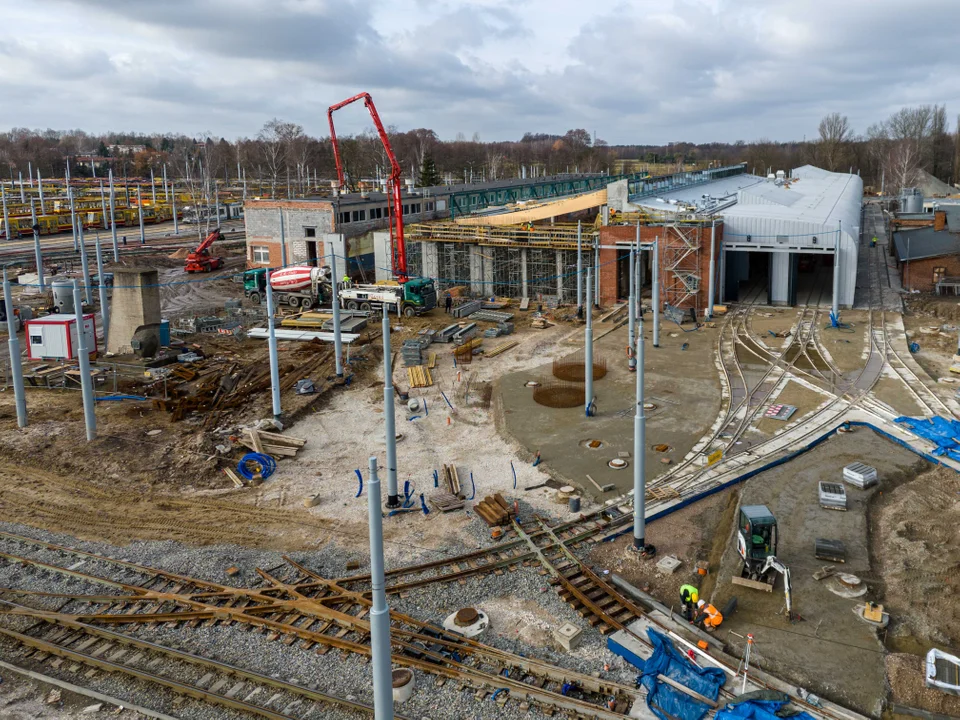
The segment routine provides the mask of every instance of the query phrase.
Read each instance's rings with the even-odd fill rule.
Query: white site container
[[[861,489],[867,488],[877,483],[878,478],[876,469],[861,462],[856,462],[843,467],[843,479],[847,482]]]
[[[819,504],[826,509],[843,510],[847,509],[846,495],[844,486],[839,483],[824,481],[818,482],[819,500]]]
[[[76,349],[78,344],[77,339],[76,314],[53,314],[27,321],[26,330],[28,358],[32,360],[53,359],[77,359]],[[84,337],[92,359],[96,356],[97,350],[96,329],[93,313],[84,314]]]

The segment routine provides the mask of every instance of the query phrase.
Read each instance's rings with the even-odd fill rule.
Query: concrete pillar
[[[713,310],[715,295],[715,252],[716,230],[716,220],[713,220],[711,226],[711,237],[710,248],[709,269],[708,292],[708,301],[706,311],[706,317],[708,320],[713,318]]]
[[[434,279],[437,284],[439,277],[439,272],[438,257],[439,255],[437,243],[425,241],[421,241],[422,276]]]
[[[562,303],[564,299],[563,284],[563,273],[564,269],[563,260],[563,251],[559,250],[556,253],[556,279],[558,303]]]
[[[528,278],[527,255],[527,249],[523,248],[521,251],[521,275],[522,287],[521,289],[522,293],[521,298],[528,298]]]
[[[484,282],[482,286],[482,293],[485,297],[494,295],[493,280],[494,282],[494,262],[493,257],[490,253],[494,252],[492,248],[482,248],[481,253],[483,276]]]
[[[485,287],[483,283],[484,265],[480,246],[475,245],[468,245],[470,276],[470,285],[471,293],[475,295],[482,295]]]
[[[787,305],[789,301],[789,287],[791,254],[788,252],[772,252],[770,291],[770,296],[767,301],[772,305],[780,306]]]
[[[114,283],[111,318],[111,331],[108,338],[107,351],[117,354],[124,354],[132,351],[131,341],[138,330],[156,332],[159,342],[159,326],[161,319],[159,283],[159,275],[156,269],[140,267],[116,267],[114,271]]]

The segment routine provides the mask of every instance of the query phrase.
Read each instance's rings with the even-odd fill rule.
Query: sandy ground
[[[886,656],[886,666],[892,701],[907,707],[953,717],[960,717],[960,697],[948,695],[938,690],[927,688],[924,682],[924,663],[922,658],[912,654],[900,653],[893,653]],[[903,715],[894,715],[894,717],[906,717]]]
[[[16,673],[0,669],[0,677],[3,683],[0,692],[0,717],[4,720],[63,720],[69,718],[100,718],[109,717],[121,720],[138,720],[148,717],[137,712],[104,703],[99,712],[83,711],[101,702],[48,684],[39,684]]]
[[[884,688],[884,648],[874,629],[856,618],[852,610],[857,600],[843,598],[827,590],[833,580],[815,581],[811,574],[830,562],[815,558],[813,550],[816,538],[836,539],[845,543],[847,559],[838,571],[856,574],[868,583],[867,599],[875,600],[883,594],[868,550],[872,543],[868,520],[869,498],[896,484],[900,477],[913,477],[927,462],[867,430],[833,437],[795,461],[755,476],[744,485],[741,504],[765,504],[778,519],[779,538],[778,557],[791,569],[794,609],[804,620],[791,625],[784,613],[783,580],[779,579],[772,594],[733,585],[729,579],[741,570],[733,530],[729,534],[712,603],[722,609],[731,597],[738,597],[738,610],[724,622],[718,634],[726,642],[739,649],[743,641],[734,634],[753,633],[765,668],[846,706],[874,715],[879,714]],[[857,460],[867,460],[880,471],[881,484],[865,491],[847,485],[847,512],[823,509],[818,504],[817,481],[840,482],[843,466]]]
[[[764,418],[755,423],[754,428],[761,433],[772,435],[784,430],[811,412],[828,399],[827,395],[791,380],[785,386],[782,391],[772,398],[768,405],[781,404],[792,405],[797,408],[793,416],[787,421]]]
[[[533,467],[522,448],[498,435],[493,416],[496,403],[491,407],[461,403],[467,381],[474,388],[512,370],[541,363],[552,355],[570,351],[556,342],[571,330],[562,326],[540,331],[524,328],[515,336],[522,344],[496,357],[454,367],[449,345],[430,346],[438,355],[433,387],[412,390],[409,395],[419,401],[421,409],[412,414],[399,399],[396,403],[396,429],[404,435],[397,445],[398,490],[402,493],[407,482],[411,483],[415,508],[419,508],[418,496],[445,492],[444,487],[434,488],[433,472],[445,464],[456,464],[467,501],[465,511],[424,515],[418,509],[385,519],[385,538],[392,543],[387,547],[387,562],[415,561],[411,554],[465,551],[490,542],[488,526],[470,510],[472,504],[495,492],[543,514],[567,513],[567,508],[554,502],[555,491],[547,487],[525,492],[521,489],[549,481],[552,477],[540,467]],[[387,490],[382,385],[376,380],[338,396],[325,408],[309,415],[296,425],[296,435],[311,439],[293,465],[282,466],[278,473],[254,493],[261,506],[298,507],[307,496],[319,495],[319,503],[308,511],[312,517],[338,523],[367,524],[367,486],[358,499],[357,468],[368,481],[367,457],[377,456],[380,469],[381,495],[386,500]],[[406,373],[402,366],[395,369],[395,382],[400,389],[408,387]],[[486,347],[498,346],[504,338],[484,341]],[[399,348],[403,333],[395,333],[393,349]],[[441,395],[442,390],[454,406],[451,410]],[[434,327],[444,320],[433,318]],[[471,473],[477,489],[474,497]],[[516,472],[516,491],[511,461]]]

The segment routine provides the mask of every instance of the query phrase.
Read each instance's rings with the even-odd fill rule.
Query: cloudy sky
[[[12,127],[200,133],[233,138],[253,135],[272,116],[299,123],[311,134],[326,135],[325,109],[332,103],[364,90],[372,93],[385,123],[402,130],[430,126],[445,140],[478,132],[482,140],[517,139],[526,131],[559,133],[582,126],[611,143],[687,141],[784,140],[814,136],[820,116],[833,111],[845,113],[858,133],[904,104],[945,103],[952,118],[960,111],[960,60],[955,52],[960,22],[960,1],[945,0],[631,0],[221,0],[0,0],[0,130]],[[371,125],[360,105],[338,114],[338,132],[358,132]]]

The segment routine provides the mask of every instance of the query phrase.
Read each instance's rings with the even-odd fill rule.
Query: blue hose
[[[468,500],[472,500],[475,498],[476,490],[472,471],[470,474],[470,478],[472,486],[472,493],[470,497],[466,499]]]
[[[359,486],[358,491],[355,498],[359,498],[361,496],[363,488],[363,481],[361,472],[358,468],[355,471],[359,481]]]
[[[499,688],[493,693],[491,697],[491,701],[495,701],[498,695],[505,692],[509,692],[509,688]]]
[[[237,466],[237,472],[247,480],[251,480],[258,471],[264,480],[274,473],[276,469],[276,461],[269,455],[258,453],[247,453],[240,461]],[[248,468],[248,463],[254,463],[260,467],[255,471]]]
[[[428,416],[429,414],[427,407],[427,403],[424,397],[423,402],[423,407],[425,416]]]
[[[452,405],[447,397],[443,391],[441,389],[440,393],[443,398],[452,411],[452,409],[454,409]]]
[[[439,487],[439,478],[438,471],[434,469],[433,473],[434,483],[434,487],[437,488]]]
[[[404,486],[404,501],[402,505],[403,508],[409,508],[413,507],[414,503],[412,502],[411,498],[415,489],[409,480],[406,480]]]
[[[428,515],[430,512],[426,504],[423,493],[420,493],[420,501],[422,510],[424,515]]]
[[[517,477],[516,472],[513,461],[511,459],[510,463],[511,469],[513,473],[513,489],[517,489]]]

